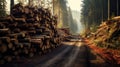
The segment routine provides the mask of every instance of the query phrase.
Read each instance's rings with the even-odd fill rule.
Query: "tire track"
[[[82,43],[78,42],[75,44],[76,46],[72,51],[70,56],[68,57],[67,62],[68,63],[65,63],[64,67],[71,67],[71,66],[75,60],[78,55],[80,48],[78,48],[82,45],[80,44]]]
[[[48,67],[60,60],[65,54],[71,50],[72,46],[70,46],[68,47],[60,53],[46,62],[42,65],[40,64],[39,64],[35,67]],[[74,45],[75,42],[70,42],[72,43],[67,43],[65,44]]]

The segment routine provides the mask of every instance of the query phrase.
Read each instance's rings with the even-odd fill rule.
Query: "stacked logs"
[[[102,23],[97,30],[93,35],[91,39],[93,42],[94,40],[94,44],[95,42],[98,46],[106,48],[116,49],[120,49],[120,17],[119,16],[112,19]]]
[[[116,16],[118,17],[115,17],[102,23],[98,28],[96,32],[94,33],[93,34],[89,40],[92,40],[88,42],[90,43],[88,44],[92,44],[92,45],[88,45],[98,54],[108,63],[113,65],[117,67],[118,66],[120,65],[120,16]],[[94,46],[93,44],[97,45],[98,46]]]
[[[9,16],[2,18],[0,18],[0,64],[1,64],[12,61],[13,60],[19,59],[23,57],[33,57],[34,55],[41,54],[41,55],[50,51],[54,48],[55,48],[60,45],[60,43],[61,39],[58,33],[57,26],[57,19],[56,17],[51,15],[50,11],[41,7],[40,8],[28,6],[22,6],[22,4],[18,3],[20,4],[15,5],[12,9],[12,14]]]

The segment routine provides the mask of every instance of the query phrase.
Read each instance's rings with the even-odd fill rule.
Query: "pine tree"
[[[4,0],[0,0],[0,17],[2,17],[6,15],[6,10],[5,9],[6,5],[6,1]]]

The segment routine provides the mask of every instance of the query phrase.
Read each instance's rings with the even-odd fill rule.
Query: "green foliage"
[[[0,0],[0,17],[2,17],[6,15],[6,10],[5,9],[6,5],[6,1],[4,0]]]

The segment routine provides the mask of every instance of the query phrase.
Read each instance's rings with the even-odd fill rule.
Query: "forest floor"
[[[40,56],[36,56],[32,58],[21,60],[17,61],[2,65],[0,65],[0,67],[112,67],[112,65],[109,65],[111,64],[105,62],[104,59],[103,59],[92,50],[90,48],[82,38],[81,39],[73,38],[74,39],[69,39],[69,41],[64,41],[61,46],[55,49],[51,52],[47,53],[44,55]]]
[[[93,50],[93,52],[94,52],[99,56],[108,64],[110,64],[110,67],[120,67],[120,62],[119,51],[114,49],[113,51],[113,49],[109,49],[103,48],[97,46],[88,39],[85,39],[85,43],[88,45],[91,50]]]

